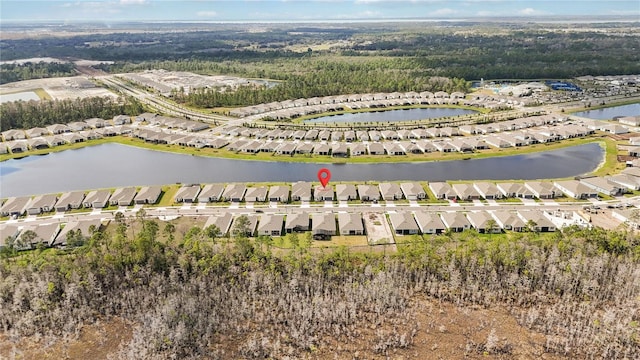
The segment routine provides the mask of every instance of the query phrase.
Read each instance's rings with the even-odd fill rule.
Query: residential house
[[[389,214],[389,219],[396,235],[411,235],[419,233],[419,229],[413,215],[409,212],[398,212]]]
[[[501,232],[501,228],[500,228],[495,220],[488,212],[484,211],[479,211],[475,212],[471,212],[467,213],[467,217],[469,221],[473,228],[480,233],[497,233]]]
[[[606,179],[602,177],[590,177],[580,179],[580,182],[584,184],[594,190],[600,193],[610,196],[616,196],[624,192],[623,187],[618,184],[611,182]]]
[[[527,227],[532,226],[531,231],[540,232],[554,232],[556,229],[555,225],[547,218],[545,217],[543,212],[538,210],[524,210],[522,211],[518,211],[518,215],[525,223]]]
[[[476,200],[480,200],[480,195],[478,191],[477,191],[472,184],[464,183],[457,183],[452,185],[453,190],[457,195],[459,199],[465,201]]]
[[[503,196],[502,192],[500,191],[494,183],[486,182],[476,182],[472,185],[484,199],[491,200],[501,199]]]
[[[426,198],[426,193],[424,189],[420,183],[416,182],[409,182],[407,183],[401,183],[400,186],[402,193],[403,191],[404,197],[408,200],[421,200]]]
[[[70,192],[62,194],[56,203],[55,206],[56,211],[61,212],[67,211],[73,209],[78,209],[82,207],[83,201],[85,197],[85,193],[82,191],[76,191],[74,192]]]
[[[35,248],[39,244],[43,244],[48,246],[51,244],[53,244],[56,237],[60,231],[60,224],[56,222],[56,223],[43,224],[37,225],[28,225],[24,227],[20,233],[19,237],[23,236],[27,231],[32,231],[37,235],[32,239],[30,244],[27,244],[28,248]]]
[[[66,223],[64,227],[50,244],[52,246],[63,246],[67,245],[68,236],[71,231],[80,232],[81,236],[88,238],[92,235],[92,229],[95,231],[100,230],[102,224],[100,219],[90,219],[86,220],[71,221]]]
[[[331,152],[333,157],[348,157],[349,155],[349,148],[347,144],[345,143],[339,142],[341,143],[336,143],[332,145],[332,147]]]
[[[225,236],[230,232],[231,224],[233,219],[233,215],[228,212],[218,215],[210,216],[207,220],[204,226],[204,229],[208,228],[209,226],[214,225],[218,228],[220,236]]]
[[[198,196],[198,202],[204,204],[204,203],[220,201],[224,190],[224,185],[220,184],[206,184],[200,192]]]
[[[14,241],[17,237],[20,231],[17,223],[13,224],[9,223],[0,223],[0,249],[1,249],[7,246],[7,241]]]
[[[246,217],[248,221],[245,228],[238,228],[240,223],[237,222],[239,217],[234,218],[231,230],[232,233],[240,233],[244,232],[244,236],[251,237],[255,236],[258,222],[258,217],[254,215],[239,215]]]
[[[314,239],[324,239],[331,236],[336,235],[336,221],[334,213],[313,213],[311,216],[311,229]]]
[[[333,201],[334,199],[334,191],[332,186],[331,185],[327,185],[326,187],[320,185],[314,188],[314,200],[317,201]]]
[[[471,225],[469,221],[462,212],[456,212],[446,212],[441,214],[442,221],[448,229],[452,232],[461,232],[470,229]]]
[[[177,191],[174,197],[174,202],[179,203],[195,203],[201,190],[200,185],[198,184],[187,184],[180,187]]]
[[[257,231],[258,231],[258,235],[275,236],[282,236],[283,233],[284,215],[272,214],[263,214],[260,219]]]
[[[244,198],[246,187],[244,184],[230,184],[226,186],[226,187],[222,195],[223,202],[224,201],[237,202],[241,202]]]
[[[582,199],[593,198],[597,197],[597,191],[591,188],[577,180],[566,180],[564,181],[555,181],[554,184],[558,189],[566,195],[573,198],[578,199]]]
[[[311,182],[304,182],[300,182],[292,183],[291,198],[292,201],[311,201]]]
[[[89,192],[83,201],[83,207],[88,208],[101,209],[107,207],[111,193],[109,190],[104,189],[102,190],[96,190]]]
[[[357,193],[356,186],[352,184],[337,184],[335,188],[336,188],[336,198],[340,201],[349,201],[356,200],[357,198]]]
[[[383,155],[385,154],[385,150],[384,146],[380,143],[376,142],[372,142],[368,144],[368,151],[369,155]]]
[[[420,230],[424,234],[440,234],[446,231],[446,228],[440,217],[437,213],[424,211],[416,211],[414,215],[415,215],[415,219]]]
[[[330,145],[323,143],[319,143],[321,144],[315,144],[313,148],[313,154],[326,156],[330,155],[331,148]]]
[[[431,182],[427,185],[434,195],[436,199],[443,199],[452,200],[458,197],[453,189],[448,183],[444,182]]]
[[[267,200],[268,188],[265,186],[261,186],[257,187],[251,187],[247,188],[244,199],[245,199],[245,202],[264,202]]]
[[[612,217],[621,221],[632,229],[636,230],[640,229],[640,215],[639,210],[634,208],[635,209],[616,209],[612,210]]]
[[[635,191],[640,190],[640,178],[625,174],[616,174],[616,175],[605,177],[608,181],[615,183],[619,185]]]
[[[46,195],[41,195],[34,197],[27,207],[27,213],[31,215],[37,215],[45,212],[49,212],[53,210],[57,200],[57,196],[54,194],[48,194]]]
[[[558,192],[557,184],[554,188],[554,183],[543,181],[528,181],[524,183],[525,188],[532,192],[535,197],[541,199],[552,199],[562,195]]]
[[[299,232],[304,232],[310,230],[310,221],[309,214],[305,212],[295,212],[287,214],[285,224],[285,229],[286,233]]]
[[[139,191],[134,198],[134,202],[137,204],[155,204],[159,199],[162,192],[161,186],[150,186],[146,187],[142,187]]]
[[[115,190],[110,199],[110,205],[127,206],[131,205],[136,194],[136,189],[133,187],[128,187],[124,188],[119,188]]]
[[[378,186],[370,185],[359,184],[357,187],[358,194],[360,199],[362,202],[371,201],[376,201],[380,200],[380,194]]]
[[[286,185],[279,186],[270,186],[268,194],[268,198],[270,202],[275,202],[288,203],[289,201],[290,186]]]
[[[364,227],[361,214],[359,213],[338,213],[338,225],[341,235],[364,235]]]
[[[499,227],[505,230],[508,230],[516,232],[521,232],[526,229],[526,225],[524,221],[515,213],[510,212],[505,210],[498,210],[491,213],[496,222]]]
[[[400,200],[404,197],[401,189],[399,185],[395,183],[390,183],[386,182],[384,183],[380,183],[379,186],[380,193],[382,194],[382,199],[388,201]]]

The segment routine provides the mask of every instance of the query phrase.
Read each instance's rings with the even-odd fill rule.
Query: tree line
[[[108,119],[120,114],[137,115],[145,111],[142,106],[136,99],[128,97],[115,99],[107,97],[92,97],[88,98],[68,99],[62,100],[20,101],[8,102],[0,105],[0,126],[3,130],[14,129],[26,129],[45,126],[58,123],[65,124],[76,121],[80,121],[96,117]]]
[[[46,62],[40,62],[36,63],[28,62],[23,64],[5,63],[0,65],[0,84],[33,79],[56,77],[61,77],[75,75],[75,69],[74,65],[70,63]]]
[[[380,330],[359,349],[370,357],[391,355],[395,349],[411,349],[417,332],[444,326],[432,319],[418,325],[413,304],[417,296],[461,306],[506,307],[521,324],[547,337],[539,352],[574,358],[639,358],[640,249],[637,234],[624,230],[582,229],[575,227],[547,236],[535,233],[481,236],[474,232],[436,236],[415,236],[412,241],[398,245],[398,253],[357,252],[344,247],[319,252],[311,249],[312,240],[293,234],[286,237],[291,249],[276,249],[281,242],[265,236],[247,238],[246,220],[238,219],[230,237],[222,237],[215,227],[203,229],[197,226],[186,228],[148,218],[143,210],[129,219],[120,213],[108,230],[97,229],[67,250],[37,250],[26,253],[5,250],[0,265],[0,326],[11,339],[40,334],[62,337],[99,318],[121,317],[135,324],[132,338],[120,347],[117,358],[272,358],[312,356],[319,349],[329,356],[352,356],[352,345],[362,341],[363,330],[373,325]],[[488,339],[481,344],[466,344],[469,355],[509,355],[513,348],[513,339]]]

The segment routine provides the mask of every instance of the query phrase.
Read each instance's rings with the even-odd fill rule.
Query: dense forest
[[[5,63],[0,66],[0,84],[32,79],[70,76],[76,74],[74,65],[70,63],[60,63],[52,62],[53,63],[40,62],[36,63],[28,62],[23,64],[17,64]]]
[[[419,301],[446,303],[460,308],[505,306],[521,325],[545,335],[538,353],[578,359],[640,358],[640,243],[634,232],[571,228],[546,236],[534,233],[480,236],[474,232],[415,238],[392,252],[353,251],[348,248],[318,249],[308,236],[289,235],[292,249],[277,248],[270,237],[246,238],[240,220],[234,228],[232,238],[221,238],[215,229],[182,228],[146,217],[143,213],[135,218],[117,217],[107,230],[97,228],[90,237],[77,240],[76,247],[64,250],[49,249],[23,253],[5,249],[0,266],[0,325],[9,340],[35,336],[48,341],[73,338],[81,326],[120,317],[134,324],[132,337],[121,345],[114,359],[158,358],[316,358],[351,357],[358,342],[362,356],[385,358],[399,350],[415,348],[414,338],[422,332],[445,332],[448,325],[429,318],[418,324]],[[516,339],[495,337],[493,329],[485,341],[466,343],[467,355],[511,357]]]
[[[95,117],[109,119],[119,114],[136,115],[144,112],[142,105],[136,100],[132,98],[125,98],[115,99],[103,97],[84,98],[52,101],[25,101],[8,102],[0,105],[0,128],[4,130],[9,129],[28,129],[36,127],[42,127],[56,123],[65,124],[76,121],[80,121]]]

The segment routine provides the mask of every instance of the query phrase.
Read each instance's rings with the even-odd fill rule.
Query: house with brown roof
[[[174,197],[174,202],[179,203],[195,203],[201,190],[200,185],[198,184],[185,184],[178,189]]]
[[[248,187],[245,194],[244,199],[247,202],[265,202],[267,198],[268,188],[265,186],[259,186],[257,187]]]
[[[131,205],[136,194],[136,189],[133,187],[128,187],[124,188],[119,188],[115,190],[110,199],[110,205],[127,206]]]
[[[98,190],[90,191],[87,195],[83,201],[83,207],[88,208],[100,209],[105,207],[108,205],[111,194],[109,190],[104,189],[102,190]]]
[[[379,189],[382,196],[382,199],[388,201],[399,200],[403,198],[403,192],[398,184],[394,183],[383,182],[379,184]]]
[[[49,212],[53,210],[57,200],[57,196],[54,194],[48,194],[44,195],[40,195],[33,198],[27,207],[27,213],[31,215],[36,215],[40,214],[44,212]]]
[[[311,182],[305,182],[301,181],[292,184],[291,197],[291,201],[311,201],[312,197],[311,186]]]
[[[380,200],[380,192],[378,187],[373,185],[359,184],[357,187],[358,194],[360,199],[362,202],[369,201],[374,201]]]
[[[407,200],[421,200],[426,198],[426,193],[424,189],[420,183],[416,182],[407,182],[405,183],[401,183],[400,186],[402,192]]]
[[[336,219],[334,213],[312,213],[311,216],[311,229],[314,239],[324,239],[324,238],[336,235]]]
[[[142,187],[139,191],[134,198],[134,202],[137,204],[155,204],[159,199],[162,192],[161,186],[150,186],[146,187]]]
[[[83,201],[85,197],[85,193],[82,191],[76,191],[74,192],[69,192],[62,194],[56,203],[55,206],[56,211],[61,212],[67,211],[73,209],[78,209],[82,207]]]
[[[216,202],[221,200],[222,194],[224,190],[224,185],[220,184],[206,184],[200,192],[198,196],[198,202],[201,203]]]
[[[260,218],[259,224],[257,229],[258,235],[273,236],[282,236],[283,232],[284,219],[284,215],[274,214],[263,214]]]
[[[356,187],[354,184],[337,184],[335,188],[336,190],[336,198],[340,201],[347,201],[356,200],[357,196],[357,192]]]
[[[304,232],[310,230],[310,218],[308,213],[304,212],[296,212],[287,214],[285,224],[285,229],[286,233],[299,232]]]
[[[268,197],[269,201],[274,202],[288,203],[289,201],[290,186],[286,185],[277,185],[269,187]]]

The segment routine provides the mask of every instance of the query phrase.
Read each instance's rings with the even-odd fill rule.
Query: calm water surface
[[[429,181],[491,179],[495,180],[553,178],[575,176],[593,171],[603,159],[605,151],[597,144],[589,144],[551,151],[513,156],[471,160],[413,163],[346,164],[342,165],[252,161],[210,158],[161,152],[127,146],[113,143],[7,161],[0,163],[0,197],[17,196],[112,187],[180,183],[250,182],[271,181],[317,181],[316,175],[319,168],[326,167],[332,172],[332,181],[370,181],[416,180]]]
[[[408,121],[446,117],[478,113],[472,110],[455,108],[412,108],[412,109],[369,112],[349,113],[338,115],[321,117],[304,121],[304,123],[354,123],[391,122]]]
[[[581,112],[574,113],[573,115],[594,119],[599,120],[610,120],[615,117],[626,116],[640,116],[640,103],[633,104],[625,105],[613,107],[594,110],[590,110]]]

